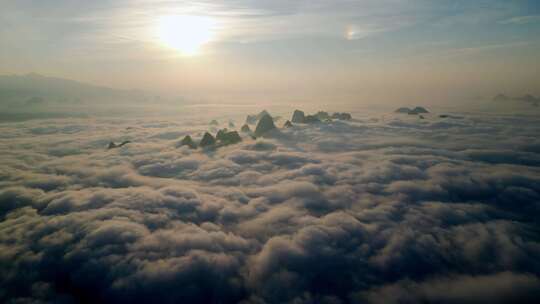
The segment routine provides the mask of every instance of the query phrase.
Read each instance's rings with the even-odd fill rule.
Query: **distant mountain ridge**
[[[492,100],[495,102],[517,101],[528,103],[536,107],[540,105],[540,97],[536,97],[530,94],[526,94],[522,96],[518,97],[510,97],[504,94],[497,94]]]
[[[47,104],[77,104],[90,102],[95,103],[110,101],[144,101],[149,98],[144,92],[135,90],[120,90],[107,87],[88,84],[72,80],[45,76],[38,74],[33,73],[24,75],[6,75],[0,76],[0,104],[5,105],[28,106],[37,106]]]

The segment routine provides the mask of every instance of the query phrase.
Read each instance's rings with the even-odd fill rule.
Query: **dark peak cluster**
[[[127,141],[124,141],[119,144],[115,144],[115,143],[111,141],[108,146],[107,149],[113,149],[121,147],[131,142],[129,140],[125,140]]]
[[[241,142],[242,138],[238,131],[230,131],[226,127],[217,131],[215,136],[208,132],[204,134],[199,144],[195,143],[191,136],[187,135],[179,142],[178,147],[187,146],[192,149],[199,147],[204,148],[213,148],[235,144]],[[278,129],[275,124],[275,120],[280,118],[277,116],[272,116],[267,110],[263,110],[257,114],[249,115],[246,118],[246,123],[240,128],[240,132],[250,135],[252,139],[269,135],[273,131]],[[320,111],[312,115],[305,115],[303,111],[295,110],[291,120],[287,120],[283,125],[284,129],[292,128],[294,123],[310,124],[315,123],[330,122],[334,119],[341,120],[351,120],[352,116],[348,113],[341,113],[337,112],[330,115],[328,112]],[[215,126],[219,124],[217,120],[212,120],[210,124]],[[250,128],[249,124],[256,124],[254,131]],[[234,122],[229,120],[229,127],[234,127]]]
[[[307,115],[302,123],[312,124],[313,123],[320,123],[321,121],[317,116],[313,115]]]
[[[210,133],[206,132],[205,133],[202,138],[199,145],[204,148],[205,147],[212,146],[216,144],[216,141],[214,137]]]
[[[246,120],[246,124],[256,125],[264,116],[270,116],[273,120],[277,119],[277,117],[273,117],[267,110],[263,110],[257,114],[253,114],[247,115]]]
[[[292,122],[297,123],[303,123],[305,119],[305,114],[304,112],[299,110],[295,110],[293,113],[292,119]]]
[[[395,113],[406,114],[412,115],[425,114],[429,113],[429,112],[426,108],[419,106],[416,107],[412,109],[407,107],[402,107],[395,110]]]
[[[329,120],[330,119],[330,115],[326,112],[324,111],[321,111],[317,112],[314,116],[323,121],[325,120]]]
[[[187,146],[192,149],[196,149],[198,146],[202,148],[208,148],[212,147],[215,148],[234,144],[238,143],[242,141],[242,139],[237,131],[230,131],[226,128],[218,131],[215,137],[211,134],[206,131],[198,145],[194,142],[190,135],[184,137],[179,144],[179,146]]]
[[[216,148],[236,144],[243,140],[238,131],[225,128],[218,130],[215,136],[208,132],[204,134],[198,145],[193,140],[189,135],[185,136],[178,145],[179,147],[186,146],[192,149],[196,149],[197,147],[206,148]],[[263,136],[272,130],[277,129],[274,123],[272,116],[265,110],[256,115],[248,115],[246,121],[251,122],[255,121],[257,123],[254,133],[247,123],[242,126],[240,130],[242,133],[246,133],[251,136],[252,139],[256,139],[256,137]],[[229,120],[229,127],[234,127],[234,122]],[[219,123],[215,120],[212,120],[211,125],[216,125]]]
[[[341,120],[351,120],[352,118],[351,114],[343,112],[343,113],[336,112],[331,115],[327,112],[323,111],[320,111],[312,115],[305,115],[304,111],[299,110],[295,110],[292,117],[291,121],[295,123],[305,123],[307,124],[325,122],[330,122],[334,119]]]
[[[218,130],[217,134],[216,132],[216,137],[214,137],[218,140],[222,139],[224,136],[228,131],[228,130],[229,129],[226,128]]]
[[[246,124],[252,124],[252,125],[257,123],[258,119],[257,120],[257,115],[248,115],[246,118]]]
[[[531,105],[536,107],[540,105],[540,97],[536,97],[530,94],[526,94],[522,96],[516,97],[510,97],[504,94],[499,94],[492,98],[494,102],[499,102],[518,101],[528,103]]]
[[[242,139],[237,131],[229,131],[226,129],[221,129],[216,136],[216,139],[222,143],[226,144],[227,145],[234,144],[238,143],[242,141]]]
[[[430,113],[427,109],[423,107],[418,106],[414,108],[412,108],[402,107],[395,110],[394,113],[403,114],[413,115],[418,117],[418,118],[422,120],[426,119],[425,113],[426,114],[430,114]],[[437,116],[439,117],[437,118],[447,119],[445,118],[456,119],[464,119],[462,118],[464,117],[460,116],[445,114],[441,114]],[[436,116],[428,116],[432,118]]]
[[[331,115],[327,112],[323,111],[319,111],[312,115],[307,115],[302,111],[297,109],[293,113],[291,120],[288,120],[284,123],[283,128],[293,128],[293,123],[308,124],[321,123],[323,122],[328,123],[333,121],[331,120],[351,120],[352,118],[351,114],[343,112],[344,113],[336,112]],[[246,122],[247,122],[242,128],[242,132],[251,132],[247,123],[254,122],[258,122],[254,133],[256,136],[260,136],[276,128],[274,122],[280,117],[272,117],[265,109],[257,115],[248,115]]]
[[[352,118],[351,114],[347,113],[333,113],[331,117],[332,119],[345,120],[351,120]]]
[[[250,133],[251,131],[251,130],[248,124],[244,124],[241,128],[241,132],[246,133]]]
[[[255,130],[255,136],[262,136],[272,130],[276,129],[273,118],[268,114],[264,114],[259,120]]]
[[[192,149],[196,149],[197,147],[197,145],[193,140],[190,135],[186,135],[182,141],[180,142],[180,146],[187,146]]]

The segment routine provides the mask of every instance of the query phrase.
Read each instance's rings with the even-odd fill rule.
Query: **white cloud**
[[[1,300],[45,301],[144,302],[150,300],[234,303],[240,301],[274,303],[312,301],[316,302],[379,301],[476,302],[486,299],[529,299],[537,294],[540,253],[536,220],[540,211],[540,186],[538,124],[534,117],[520,117],[520,124],[508,124],[508,116],[463,113],[455,118],[440,118],[434,113],[423,120],[406,115],[383,114],[385,118],[376,120],[362,112],[353,112],[354,120],[323,125],[297,125],[274,137],[254,140],[245,135],[243,143],[214,150],[193,150],[175,145],[184,134],[192,134],[197,141],[212,117],[227,122],[229,117],[213,112],[196,122],[189,117],[160,117],[129,119],[59,119],[4,123],[0,140],[0,264]],[[128,138],[133,142],[118,149],[105,150],[108,141]],[[241,122],[250,110],[234,109],[229,118]],[[495,298],[485,286],[501,286]],[[54,148],[74,153],[50,153]],[[276,113],[288,117],[293,109]]]

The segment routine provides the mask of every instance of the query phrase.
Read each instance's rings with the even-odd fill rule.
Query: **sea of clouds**
[[[239,129],[247,115],[263,109],[234,107],[227,110],[201,107],[188,109],[178,115],[128,117],[43,119],[0,124],[0,302],[11,303],[352,303],[530,303],[540,297],[540,118],[534,116],[458,113],[441,119],[436,112],[423,119],[408,115],[352,111],[353,120],[316,125],[299,125],[268,138],[253,139],[243,134],[244,142],[214,150],[194,150],[176,145],[187,133],[199,140],[204,131],[225,127],[231,118]],[[281,127],[295,108],[270,112],[284,116],[275,123]],[[106,150],[109,141],[132,141],[119,149]],[[216,118],[222,126],[212,127],[207,123]]]

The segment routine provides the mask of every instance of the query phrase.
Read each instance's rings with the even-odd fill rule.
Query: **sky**
[[[1,0],[0,5],[0,74],[23,74],[32,72],[120,88],[138,89],[209,98],[267,99],[346,100],[439,100],[443,101],[464,100],[504,93],[518,95],[527,93],[540,94],[540,3],[536,1],[505,1],[491,0],[469,1],[382,0],[338,1],[258,1],[254,0],[204,1],[108,1],[104,0],[88,1],[51,0],[47,1],[19,1]]]
[[[98,117],[39,119],[0,123],[0,303],[149,303],[336,304],[359,303],[377,304],[420,303],[534,303],[540,296],[540,125],[538,116],[453,113],[442,119],[435,110],[421,119],[413,114],[371,113],[358,109],[350,111],[352,120],[316,124],[294,123],[293,128],[281,128],[292,113],[291,107],[269,108],[279,129],[255,140],[241,131],[242,142],[213,149],[193,149],[179,145],[183,137],[189,134],[197,144],[204,133],[230,127],[229,120],[239,129],[248,114],[261,110],[251,106],[217,107],[187,106],[178,116]],[[109,142],[119,143],[127,140],[131,142],[115,149],[106,149]],[[208,125],[213,118],[218,124]]]

